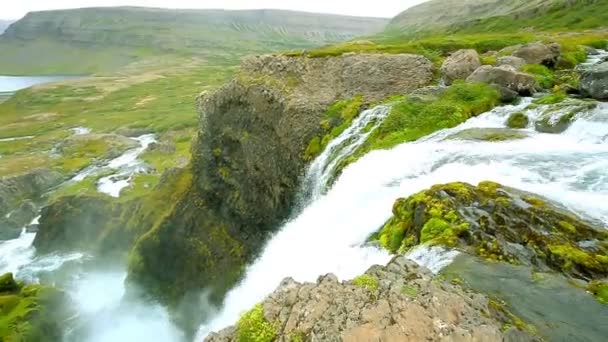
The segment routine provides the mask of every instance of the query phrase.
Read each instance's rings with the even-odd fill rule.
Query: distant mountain
[[[5,20],[0,20],[0,34],[2,34],[8,27],[13,21]]]
[[[142,57],[161,54],[189,54],[211,58],[234,58],[250,53],[261,53],[279,50],[305,48],[348,40],[358,36],[368,35],[382,30],[388,22],[388,19],[353,17],[275,10],[246,10],[238,11],[216,10],[177,10],[125,7],[36,12],[30,13],[10,27],[0,38],[0,49],[11,52],[0,55],[0,73],[4,70],[36,70],[58,72],[63,69],[67,72],[79,71],[72,64],[78,62],[92,64],[82,72],[102,70],[124,64]],[[72,60],[65,54],[74,54],[80,58]],[[40,60],[40,52],[44,52],[44,60]],[[26,57],[33,54],[37,60]]]
[[[458,31],[468,31],[476,33],[491,31],[514,31],[526,28],[539,30],[564,29],[579,29],[594,28],[608,25],[608,1],[604,0],[431,0],[406,10],[393,19],[389,25],[389,30],[405,32],[415,32],[439,30]]]

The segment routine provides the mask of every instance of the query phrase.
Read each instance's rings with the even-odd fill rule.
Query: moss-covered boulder
[[[521,112],[517,112],[510,115],[506,122],[507,127],[514,129],[522,129],[527,127],[529,123],[529,118],[525,114]]]
[[[43,341],[56,342],[61,341],[65,322],[69,316],[67,306],[67,298],[65,294],[53,288],[39,285],[28,285],[16,282],[10,272],[0,277],[0,341],[15,341],[34,342]]]
[[[394,215],[374,237],[386,248],[395,253],[420,244],[435,244],[458,248],[491,260],[510,262],[515,264],[532,265],[542,270],[551,269],[562,273],[567,276],[587,280],[608,277],[608,232],[582,219],[574,214],[547,200],[532,194],[490,182],[482,182],[477,187],[464,183],[454,183],[435,186],[407,198],[397,200],[393,208]]]
[[[535,128],[538,132],[545,133],[550,133],[557,134],[566,131],[576,119],[576,117],[594,109],[597,107],[597,102],[584,100],[572,99],[567,99],[560,102],[551,104],[540,108],[541,112],[535,123]]]

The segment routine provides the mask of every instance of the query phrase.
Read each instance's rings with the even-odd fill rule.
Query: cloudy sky
[[[0,0],[0,19],[18,19],[30,11],[70,8],[105,6],[121,6],[125,5],[136,6],[183,8],[216,8],[237,9],[270,8],[286,9],[363,16],[369,16],[390,17],[394,16],[408,7],[425,1],[423,0],[168,0],[52,0]]]

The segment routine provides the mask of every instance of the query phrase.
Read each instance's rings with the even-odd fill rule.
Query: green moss
[[[563,101],[567,98],[567,94],[565,92],[561,91],[557,91],[534,100],[533,103],[538,104],[544,105],[553,104],[559,103]]]
[[[571,234],[575,234],[577,231],[576,227],[570,223],[566,221],[559,221],[559,227],[566,232]]]
[[[529,119],[525,114],[521,112],[517,112],[510,115],[506,123],[506,124],[509,128],[518,129],[522,129],[527,127],[529,123]]]
[[[555,84],[554,72],[545,66],[536,64],[527,64],[522,67],[522,71],[533,75],[536,79],[539,85],[543,88],[547,89],[551,89]]]
[[[351,125],[353,120],[357,117],[361,110],[361,107],[363,103],[363,96],[357,96],[352,99],[339,101],[329,107],[320,123],[320,127],[323,135],[313,137],[308,144],[303,157],[306,161],[310,161],[322,153],[325,148],[330,141],[338,136]]]
[[[264,315],[264,310],[262,304],[257,304],[253,309],[241,316],[237,324],[236,330],[237,340],[240,342],[271,342],[275,340],[278,329],[276,325],[267,321]]]
[[[600,303],[608,305],[608,283],[599,281],[591,281],[588,286],[587,289]]]
[[[406,284],[407,285],[403,285],[400,292],[409,297],[417,297],[419,291],[417,288]]]
[[[606,272],[608,269],[608,263],[603,263],[601,258],[598,259],[597,256],[579,248],[568,244],[558,244],[556,245],[549,245],[548,248],[551,254],[563,260],[562,268],[567,271],[568,271],[577,266],[583,269],[600,272]]]
[[[356,286],[361,287],[373,292],[377,291],[379,287],[379,280],[375,277],[370,275],[364,274],[353,279],[353,284]]]
[[[294,331],[289,334],[289,342],[305,342],[306,340],[306,335],[304,332],[300,331]]]
[[[483,56],[480,58],[482,65],[495,65],[497,61],[497,57],[493,56]]]

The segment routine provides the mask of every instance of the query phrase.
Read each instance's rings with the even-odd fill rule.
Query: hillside
[[[12,22],[13,21],[5,20],[0,20],[0,34],[4,32]]]
[[[402,12],[389,23],[389,31],[396,31],[404,33],[415,33],[441,30],[453,32],[471,32],[475,33],[491,31],[497,32],[529,30],[546,30],[585,29],[598,27],[605,24],[608,14],[608,2],[599,0],[466,0],[460,1],[438,0],[431,0]]]
[[[207,59],[234,60],[245,54],[266,52],[288,49],[301,49],[350,39],[382,30],[386,23],[386,19],[352,17],[274,10],[227,11],[223,10],[171,10],[144,8],[121,7],[117,8],[99,8],[38,12],[31,13],[10,27],[0,38],[0,49],[7,52],[0,55],[0,74],[55,73],[88,73],[113,69],[150,56],[167,55],[186,55],[199,56]],[[45,51],[45,60],[40,60],[38,51]]]

